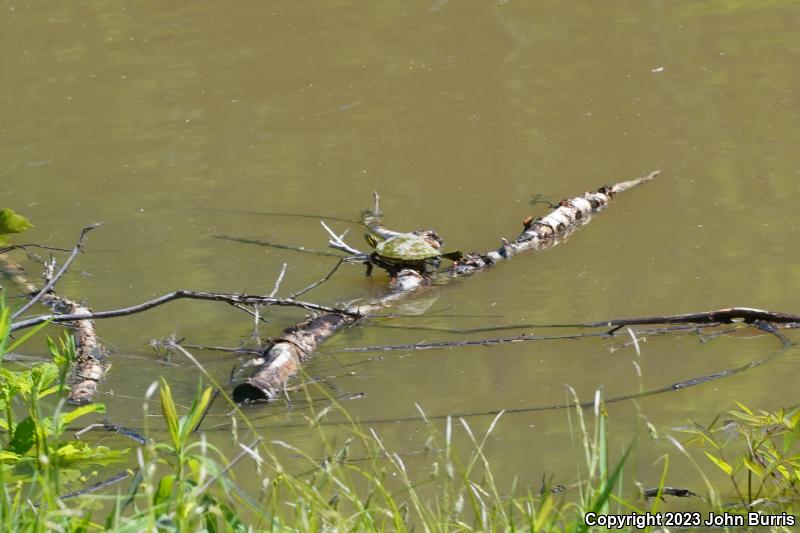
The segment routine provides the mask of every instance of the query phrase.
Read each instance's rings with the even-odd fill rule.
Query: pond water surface
[[[99,310],[127,306],[176,289],[269,294],[284,263],[288,265],[281,294],[291,293],[326,274],[335,259],[217,239],[220,234],[324,249],[327,241],[318,217],[356,218],[380,190],[387,225],[397,229],[436,228],[452,249],[487,250],[518,234],[525,216],[546,214],[548,203],[661,168],[659,179],[625,194],[564,243],[438,290],[426,314],[354,327],[332,338],[307,367],[309,376],[325,376],[342,393],[364,393],[364,399],[344,402],[352,416],[366,420],[415,416],[417,403],[429,414],[454,414],[551,405],[567,402],[566,385],[588,400],[598,388],[611,398],[733,368],[767,356],[779,346],[773,336],[740,334],[703,343],[695,335],[649,337],[639,357],[625,337],[511,344],[430,351],[393,351],[381,355],[337,352],[347,347],[480,338],[535,331],[527,329],[469,335],[396,326],[466,328],[533,323],[573,323],[627,316],[677,314],[739,305],[800,313],[798,256],[800,176],[800,7],[790,2],[486,2],[433,0],[396,3],[304,2],[223,3],[219,2],[5,2],[0,13],[0,203],[25,214],[37,225],[24,240],[70,247],[83,224],[104,221],[59,289]],[[173,366],[158,361],[147,341],[175,334],[194,344],[237,346],[251,337],[252,318],[222,303],[175,302],[146,313],[96,324],[114,362],[100,396],[114,422],[140,428],[143,393],[160,374],[169,378],[180,401],[187,405],[201,373],[190,363],[176,357]],[[609,405],[609,427],[618,451],[642,428],[639,412],[663,434],[691,419],[705,424],[740,403],[767,409],[797,404],[798,353],[792,349],[765,365],[685,390]],[[486,445],[501,487],[510,487],[512,478],[537,489],[543,473],[563,483],[574,479],[577,457],[564,410],[506,414]],[[348,266],[306,298],[328,305],[370,296],[385,286],[386,276],[364,277],[363,267]],[[303,428],[280,427],[305,412],[282,404],[248,412],[265,434],[314,451],[315,436]],[[428,431],[419,423],[374,424],[390,450],[421,451]],[[635,477],[648,486],[658,485],[659,455],[675,450],[667,441],[643,438],[637,451]],[[685,459],[675,458],[667,484],[700,490],[697,473]],[[265,339],[303,318],[296,309],[267,309]],[[228,353],[193,351],[217,378],[225,381],[235,360]],[[363,247],[359,226],[333,221],[354,245]],[[226,406],[213,410],[210,425],[226,425]],[[234,454],[227,429],[211,439]],[[492,417],[472,417],[469,423],[482,432]],[[408,458],[413,469],[427,466],[426,458]],[[283,217],[267,213],[302,213],[317,218]]]

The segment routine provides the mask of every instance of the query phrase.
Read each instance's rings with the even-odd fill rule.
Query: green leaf
[[[729,476],[732,474],[732,466],[720,458],[714,456],[707,451],[703,450],[707,457]]]
[[[0,462],[15,462],[20,459],[20,455],[9,451],[0,451]]]
[[[615,485],[622,473],[625,464],[634,446],[634,442],[631,442],[627,447],[617,465],[609,477],[602,482],[601,489],[599,493],[591,504],[590,508],[590,512],[599,513],[600,509],[606,506]],[[584,520],[580,520],[577,525],[576,530],[582,533],[589,530]]]
[[[0,235],[16,233],[20,233],[34,226],[26,218],[16,213],[9,208],[0,209]]]
[[[792,430],[784,433],[782,441],[783,447],[783,451],[782,449],[784,455],[788,454],[800,436],[796,430]]]
[[[24,334],[7,347],[7,352],[12,352],[18,347],[51,323],[47,321],[31,329]]]
[[[701,437],[703,441],[708,442],[712,446],[718,449],[720,448],[719,444],[715,440],[712,434],[705,428],[699,424],[695,422],[690,420],[690,422],[694,428],[697,435]]]
[[[176,449],[180,448],[179,420],[174,402],[172,397],[171,390],[167,382],[162,377],[160,387],[160,396],[162,411],[169,432],[173,443]]]
[[[736,403],[739,407],[741,409],[746,413],[751,416],[753,416],[753,412],[748,408],[740,402],[736,401]]]
[[[608,444],[606,422],[607,415],[603,406],[601,405],[598,424],[599,424],[598,448],[599,460],[599,471],[600,479],[604,480],[604,481],[608,479]],[[609,503],[607,499],[600,508],[600,514],[609,514]]]
[[[549,515],[554,507],[554,499],[550,493],[548,493],[540,504],[536,514],[536,519],[534,524],[533,531],[541,531],[546,530],[545,525]]]
[[[32,448],[35,442],[36,426],[36,422],[30,417],[28,417],[23,420],[15,427],[13,437],[10,443],[9,447],[13,452],[21,455],[24,454]]]
[[[170,501],[173,495],[173,488],[176,480],[176,476],[172,474],[166,475],[160,479],[157,491],[154,497],[154,505],[158,505]]]
[[[126,460],[128,449],[120,450],[112,450],[105,446],[94,446],[82,441],[71,441],[61,445],[53,451],[61,466],[74,463],[104,465]]]
[[[30,374],[31,385],[30,392],[36,399],[40,399],[57,391],[60,387],[56,386],[50,387],[59,377],[59,369],[54,363],[41,363],[31,369]]]
[[[60,422],[62,426],[67,426],[78,418],[91,413],[104,413],[106,410],[104,404],[90,404],[78,407],[69,412],[60,414]]]
[[[746,457],[743,457],[743,464],[760,479],[764,476],[764,471],[763,467],[759,464],[753,461]]]
[[[181,442],[186,442],[190,434],[198,424],[210,402],[212,393],[212,389],[210,387],[201,392],[200,387],[193,399],[193,402],[186,416],[182,418],[181,423],[180,434]]]
[[[788,415],[790,418],[790,425],[792,429],[793,429],[797,428],[800,423],[800,408],[794,410]]]

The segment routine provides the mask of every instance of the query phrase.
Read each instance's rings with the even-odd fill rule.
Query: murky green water
[[[397,319],[391,325],[467,328],[498,324],[578,322],[616,317],[689,312],[739,305],[800,313],[798,255],[800,7],[790,2],[485,2],[428,1],[391,4],[311,3],[6,3],[0,7],[0,203],[24,212],[38,225],[26,239],[69,247],[84,223],[105,221],[61,289],[100,310],[132,304],[178,288],[269,293],[283,262],[289,263],[283,294],[303,287],[330,269],[333,260],[215,239],[218,233],[324,249],[327,240],[316,219],[266,216],[265,212],[292,212],[355,218],[379,189],[388,225],[401,229],[435,227],[453,248],[486,250],[517,234],[524,216],[546,213],[546,206],[529,202],[541,194],[550,202],[661,167],[661,179],[626,194],[567,242],[442,289],[427,318]],[[565,341],[384,354],[382,359],[346,368],[371,354],[332,353],[351,346],[485,337],[370,326],[350,330],[329,341],[307,370],[312,376],[326,376],[344,392],[365,392],[365,399],[345,404],[355,416],[367,419],[413,416],[419,403],[431,415],[561,404],[567,383],[588,400],[599,386],[609,398],[712,373],[763,358],[778,346],[774,338],[741,336],[700,343],[696,337],[651,337],[638,358],[625,339]],[[138,426],[144,389],[161,374],[169,377],[186,402],[199,373],[183,359],[174,367],[157,362],[146,342],[175,333],[193,343],[238,345],[253,330],[250,317],[223,304],[178,302],[144,314],[97,324],[115,354],[102,397],[114,422]],[[791,351],[765,365],[732,377],[637,402],[644,416],[662,432],[693,419],[706,423],[738,401],[761,409],[796,404],[797,353]],[[506,415],[487,446],[502,486],[515,476],[536,488],[543,473],[568,482],[575,475],[574,452],[564,411]],[[326,304],[379,292],[385,278],[365,279],[361,268],[350,267],[308,297]],[[314,448],[306,430],[279,427],[287,418],[285,406],[251,412],[267,435]],[[375,425],[392,450],[422,450],[426,430],[418,424]],[[626,402],[609,406],[610,427],[620,447],[636,433],[637,406]],[[638,480],[656,486],[661,467],[652,463],[670,444],[645,440],[637,452]],[[676,458],[668,484],[701,489],[693,468]],[[197,351],[198,357],[223,380],[234,362],[228,355]],[[270,312],[265,336],[276,333],[302,316],[286,309]],[[486,428],[489,418],[473,418],[475,429]],[[225,421],[221,404],[212,423]],[[357,227],[351,241],[362,247]]]

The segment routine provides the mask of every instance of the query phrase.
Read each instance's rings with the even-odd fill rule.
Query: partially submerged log
[[[75,405],[84,405],[92,402],[97,391],[98,384],[105,380],[105,374],[109,366],[104,348],[98,340],[93,320],[87,316],[92,315],[92,310],[84,304],[76,302],[58,294],[52,294],[49,299],[53,308],[64,314],[77,315],[82,315],[87,317],[72,321],[73,328],[72,332],[76,348],[76,357],[69,380],[70,388],[67,401]]]
[[[260,366],[251,377],[233,389],[233,399],[238,402],[246,402],[272,400],[279,397],[289,379],[297,374],[302,363],[310,359],[321,343],[339,330],[356,322],[358,317],[373,314],[404,299],[425,287],[476,273],[524,251],[545,249],[553,245],[562,237],[587,222],[591,215],[607,206],[614,195],[656,178],[660,171],[654,171],[640,178],[602,187],[595,192],[588,192],[580,196],[563,200],[556,209],[546,216],[536,220],[529,218],[524,221],[522,234],[510,242],[503,238],[501,248],[483,253],[475,252],[465,255],[463,259],[445,270],[429,276],[412,269],[402,269],[391,278],[390,288],[385,294],[366,304],[350,306],[347,310],[355,314],[329,313],[312,318],[285,330],[279,338],[263,352],[263,356],[257,362]],[[375,209],[365,214],[364,222],[374,233],[390,235],[396,233],[382,225],[377,198]],[[360,257],[366,255],[346,245],[334,234],[333,247],[346,250]]]
[[[641,178],[620,183],[562,201],[556,209],[543,218],[524,220],[522,233],[511,242],[503,238],[501,248],[483,253],[473,252],[465,255],[447,269],[433,273],[417,268],[392,267],[388,291],[371,301],[342,308],[326,306],[300,301],[296,298],[330,277],[342,261],[366,262],[370,256],[350,246],[325,225],[332,237],[331,247],[348,254],[326,278],[287,298],[275,298],[274,293],[268,296],[213,293],[179,290],[128,308],[98,312],[55,292],[54,285],[80,251],[87,232],[97,225],[85,227],[70,256],[57,273],[46,276],[46,285],[38,290],[20,267],[4,254],[0,253],[0,270],[26,293],[31,295],[31,300],[14,314],[14,319],[38,301],[52,308],[52,314],[14,321],[11,330],[15,331],[48,321],[70,323],[73,327],[77,353],[69,399],[73,403],[89,403],[97,390],[97,384],[103,380],[107,366],[104,350],[97,340],[93,320],[137,313],[176,299],[193,299],[223,301],[238,307],[245,305],[285,305],[302,307],[314,313],[311,317],[287,329],[252,362],[259,368],[247,381],[234,388],[233,397],[238,402],[244,402],[275,399],[283,392],[289,379],[298,373],[301,365],[313,355],[324,341],[338,331],[398,303],[428,286],[441,284],[479,272],[521,252],[549,248],[590,220],[592,214],[606,207],[614,195],[650,180],[659,174],[655,171]],[[375,234],[389,236],[398,234],[383,225],[376,195],[375,209],[365,213],[362,221]]]
[[[446,276],[455,277],[473,273],[512,257],[518,253],[531,250],[540,250],[551,246],[557,242],[558,238],[582,225],[596,212],[607,206],[612,198],[619,193],[651,180],[658,176],[661,171],[655,171],[638,179],[622,182],[615,185],[602,187],[595,192],[586,192],[581,196],[563,200],[559,203],[559,207],[546,216],[535,220],[528,218],[523,222],[524,230],[512,243],[503,239],[501,248],[483,254],[477,253],[469,254],[463,260],[436,277]]]
[[[70,388],[67,401],[76,405],[91,403],[97,391],[98,384],[104,380],[108,366],[103,346],[99,343],[93,321],[89,317],[93,313],[89,307],[56,292],[52,288],[59,275],[54,275],[42,289],[37,288],[31,281],[22,267],[6,254],[0,254],[0,272],[23,292],[38,300],[52,309],[54,313],[70,315],[74,317],[68,322],[72,327],[72,333],[76,349],[76,357],[69,380]],[[80,248],[86,232],[83,232],[76,248]]]

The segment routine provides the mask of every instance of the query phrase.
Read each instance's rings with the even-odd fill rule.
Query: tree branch
[[[57,323],[71,321],[79,319],[102,319],[130,315],[147,310],[177,299],[187,299],[217,301],[221,301],[233,304],[260,305],[271,305],[297,307],[320,312],[340,314],[356,318],[361,316],[358,312],[351,310],[322,305],[298,300],[256,295],[225,293],[213,293],[183,290],[177,290],[136,305],[119,309],[81,314],[48,314],[12,323],[11,332],[37,325],[49,321]]]
[[[736,307],[710,311],[685,314],[615,319],[581,324],[585,327],[596,327],[617,326],[617,329],[629,325],[696,323],[706,324],[713,323],[728,323],[743,322],[752,324],[758,321],[764,321],[783,324],[795,323],[800,324],[800,315],[796,315],[752,308],[740,307]]]
[[[393,276],[389,289],[381,296],[361,306],[348,305],[348,310],[355,311],[358,316],[369,315],[407,298],[425,286],[441,283],[485,269],[521,251],[546,248],[553,245],[566,234],[586,223],[593,213],[605,207],[616,193],[653,179],[660,172],[654,171],[639,179],[623,182],[611,187],[602,187],[596,192],[562,201],[552,213],[539,220],[526,219],[523,223],[523,232],[512,242],[504,240],[501,248],[484,254],[476,253],[469,254],[450,268],[431,277],[411,268],[402,269]],[[264,352],[264,364],[245,382],[234,388],[233,397],[238,402],[271,400],[278,397],[285,386],[286,381],[298,372],[301,364],[312,356],[321,343],[340,329],[355,322],[356,316],[340,313],[331,313],[287,329],[277,341]],[[361,221],[372,232],[387,237],[398,233],[382,226],[378,194],[374,198],[374,210],[365,212]],[[338,235],[323,222],[323,226],[330,236],[329,245],[358,257],[367,258],[365,254],[343,242],[344,234]]]
[[[58,280],[64,275],[75,258],[82,249],[83,243],[89,231],[97,227],[102,223],[95,223],[84,227],[81,232],[77,242],[70,255],[64,263],[61,268],[35,296],[17,311],[12,314],[11,318],[12,320],[19,316],[41,299],[43,295],[50,291],[55,285]]]

